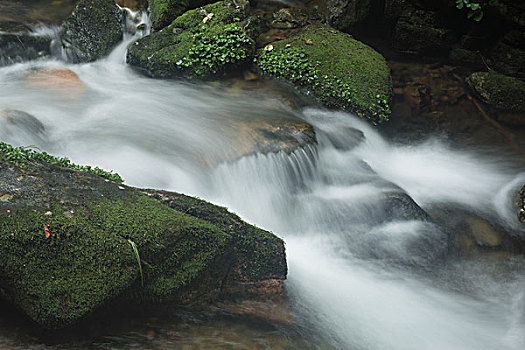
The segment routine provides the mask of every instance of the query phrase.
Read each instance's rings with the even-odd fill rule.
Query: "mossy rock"
[[[471,88],[484,102],[497,108],[514,112],[525,112],[525,82],[516,78],[506,76],[493,71],[488,72],[479,72],[471,74],[467,79],[467,83]]]
[[[163,77],[207,78],[220,75],[228,71],[237,69],[253,59],[255,51],[255,42],[246,34],[243,21],[246,17],[246,9],[235,5],[234,1],[224,1],[208,5],[200,9],[191,10],[176,19],[168,26],[161,30],[139,40],[128,48],[127,63],[144,70],[153,77]]]
[[[193,9],[214,2],[214,0],[148,0],[151,16],[152,27],[158,30],[168,25],[176,18],[181,15],[189,9]]]
[[[122,29],[122,14],[119,8],[113,0],[81,0],[70,17],[64,23],[61,28],[59,35],[63,47],[69,59],[74,62],[88,62],[93,61],[108,54],[122,38],[123,34]]]
[[[377,52],[368,46],[356,40],[350,35],[339,32],[326,26],[308,28],[297,35],[286,39],[274,42],[261,51],[256,59],[257,66],[262,74],[291,82],[300,89],[306,89],[308,93],[313,93],[316,98],[327,107],[342,109],[368,119],[375,123],[386,121],[390,112],[389,104],[392,94],[392,82],[389,69],[384,58]]]
[[[100,309],[127,302],[133,304],[167,302],[178,304],[203,303],[218,297],[231,284],[263,282],[267,280],[281,281],[287,276],[283,241],[272,234],[247,224],[226,210],[200,200],[176,194],[178,204],[165,203],[137,189],[125,186],[97,175],[40,162],[29,162],[23,169],[5,160],[6,155],[0,155],[0,289],[0,295],[45,328],[58,329],[71,325]],[[132,244],[137,247],[140,259],[139,265]]]

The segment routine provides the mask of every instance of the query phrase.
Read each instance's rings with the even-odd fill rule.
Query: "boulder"
[[[470,88],[486,103],[497,108],[509,111],[517,112],[521,112],[525,111],[525,82],[522,81],[516,78],[510,77],[497,73],[493,70],[488,72],[479,72],[471,74],[466,80]]]
[[[108,54],[122,38],[123,32],[123,16],[121,11],[113,0],[81,0],[70,17],[62,25],[59,35],[61,44],[69,60],[76,63],[93,61]]]
[[[226,293],[240,295],[246,290],[252,295],[263,293],[278,295],[282,292],[282,281],[287,275],[283,241],[272,234],[249,225],[227,210],[197,199],[174,193],[147,192],[112,181],[120,179],[113,174],[93,169],[89,173],[49,164],[49,155],[37,154],[27,157],[27,151],[14,149],[6,144],[0,144],[0,155],[0,296],[23,312],[44,328],[59,329],[73,324],[100,309],[122,304],[143,304],[166,302],[177,304],[200,304],[213,300]],[[71,165],[62,159],[55,159],[53,163]],[[105,174],[109,179],[98,175]]]
[[[346,31],[359,24],[365,21],[369,14],[372,2],[372,0],[329,0],[325,3],[329,13],[329,22],[331,26],[339,30]]]
[[[490,67],[504,74],[514,76],[525,77],[525,29],[520,30],[512,30],[505,34],[493,47],[488,54],[488,59]]]
[[[151,16],[152,27],[157,30],[169,25],[173,20],[188,10],[193,9],[212,3],[217,0],[148,0]]]
[[[246,34],[243,21],[246,17],[247,6],[236,6],[234,1],[227,0],[208,5],[200,9],[191,10],[176,19],[168,26],[159,31],[137,41],[128,49],[127,60],[129,64],[145,71],[153,77],[163,77],[208,78],[218,76],[230,71],[239,69],[252,60],[255,50],[255,41]]]
[[[256,61],[259,71],[264,75],[285,80],[290,82],[300,89],[305,90],[307,94],[313,94],[320,102],[329,107],[342,109],[368,119],[375,123],[387,120],[390,112],[389,105],[392,93],[392,82],[389,69],[384,58],[376,51],[347,34],[339,32],[327,26],[309,26],[295,36],[274,42],[260,51]]]

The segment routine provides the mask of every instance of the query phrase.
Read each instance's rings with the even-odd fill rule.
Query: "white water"
[[[134,72],[124,64],[126,45],[134,39],[129,38],[107,58],[90,64],[70,65],[51,60],[18,64],[0,69],[0,108],[23,110],[37,117],[45,126],[45,134],[34,135],[21,125],[13,125],[0,118],[0,139],[18,145],[32,145],[57,155],[67,156],[77,163],[96,165],[119,172],[129,185],[158,188],[191,194],[225,206],[244,218],[285,238],[289,265],[288,289],[298,321],[304,328],[322,336],[335,349],[433,349],[440,350],[525,349],[525,274],[521,260],[511,260],[501,269],[486,260],[442,262],[439,257],[447,249],[443,228],[425,222],[391,220],[386,213],[382,196],[403,189],[423,207],[450,206],[487,216],[514,231],[519,227],[511,209],[510,196],[525,180],[525,171],[499,159],[489,158],[472,151],[454,149],[436,139],[417,145],[391,145],[372,128],[348,114],[311,109],[295,113],[268,93],[228,91],[224,88],[148,79]],[[290,154],[253,155],[234,160],[250,140],[241,136],[239,124],[247,120],[263,121],[276,117],[306,119],[316,127],[320,145]],[[84,86],[79,88],[34,88],[25,76],[36,67],[67,67],[78,75]],[[362,131],[366,139],[360,144],[350,128]]]

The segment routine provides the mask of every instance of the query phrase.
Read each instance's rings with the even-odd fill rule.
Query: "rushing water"
[[[158,188],[191,194],[227,207],[248,221],[274,232],[286,240],[289,270],[286,288],[290,297],[290,312],[298,329],[284,344],[277,339],[288,334],[286,330],[257,328],[234,321],[197,322],[199,331],[193,333],[173,319],[147,326],[164,335],[152,342],[149,335],[139,336],[144,324],[125,336],[108,336],[103,343],[56,345],[51,348],[89,348],[122,349],[132,345],[139,348],[179,348],[189,338],[200,338],[204,348],[306,348],[371,349],[433,349],[440,350],[525,349],[525,272],[523,259],[507,255],[450,256],[447,235],[461,234],[451,226],[393,216],[384,199],[395,193],[407,193],[420,205],[431,212],[456,211],[486,218],[499,227],[515,234],[523,234],[511,207],[511,195],[525,180],[525,171],[511,162],[474,150],[456,149],[437,139],[418,144],[390,144],[373,128],[349,114],[310,108],[295,112],[269,92],[230,90],[220,86],[148,79],[130,69],[124,62],[126,46],[135,39],[129,36],[109,57],[90,64],[69,65],[57,60],[34,61],[0,68],[0,108],[25,111],[38,119],[45,128],[35,127],[35,121],[14,123],[0,117],[0,139],[18,145],[30,145],[57,155],[69,156],[75,163],[96,165],[119,172],[129,185]],[[254,141],[238,126],[249,121],[268,122],[276,118],[306,120],[315,126],[319,143],[290,154],[253,154],[241,157]],[[81,83],[41,86],[30,76],[41,68],[68,68],[80,78]],[[18,332],[0,333],[0,343],[9,348],[48,348],[32,338],[17,346]],[[229,334],[242,333],[252,338],[250,346]]]

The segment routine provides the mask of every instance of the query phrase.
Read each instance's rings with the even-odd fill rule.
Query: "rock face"
[[[111,49],[122,39],[123,16],[119,8],[113,0],[81,0],[72,14],[63,24],[59,34],[62,46],[70,60],[76,63],[93,61],[110,53]]]
[[[220,75],[228,71],[239,69],[253,58],[256,43],[245,33],[242,22],[246,16],[247,6],[236,6],[234,1],[224,1],[208,5],[200,9],[190,10],[172,22],[169,26],[138,41],[129,48],[127,56],[127,63],[144,70],[153,77],[168,77],[207,78]]]
[[[467,78],[467,83],[476,94],[486,103],[495,107],[506,110],[516,112],[521,112],[525,111],[525,82],[515,78],[510,77],[491,71],[489,72],[482,72],[474,73]]]
[[[525,186],[523,186],[520,191],[516,194],[515,202],[517,210],[517,214],[518,218],[521,222],[525,224]]]
[[[257,59],[257,65],[262,74],[292,82],[296,87],[306,89],[313,93],[318,100],[328,107],[339,108],[369,119],[373,122],[377,123],[387,120],[390,112],[388,105],[392,94],[392,83],[389,69],[383,57],[378,53],[368,46],[356,40],[352,36],[334,30],[325,26],[310,26],[297,35],[286,39],[274,42],[261,51]]]
[[[148,0],[149,7],[151,12],[152,27],[158,30],[168,25],[177,17],[183,14],[185,11],[206,5],[214,2],[214,0]]]
[[[214,299],[230,290],[240,295],[245,289],[254,294],[263,293],[279,294],[287,271],[283,242],[274,235],[243,222],[240,218],[224,209],[194,198],[172,193],[151,192],[147,195],[140,190],[122,185],[99,176],[44,163],[28,163],[23,169],[4,160],[13,157],[4,153],[0,160],[0,295],[45,328],[58,329],[70,325],[99,309],[115,303],[135,303],[170,302],[178,304],[201,303]]]

